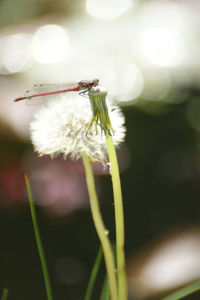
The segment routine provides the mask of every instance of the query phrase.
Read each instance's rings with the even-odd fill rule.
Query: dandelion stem
[[[108,135],[106,137],[107,149],[110,163],[111,173],[113,188],[114,199],[115,215],[116,237],[116,246],[117,266],[118,288],[119,299],[127,300],[127,283],[125,263],[124,244],[124,219],[123,206],[121,186],[119,171],[118,163],[115,148],[113,143],[112,136]]]
[[[37,220],[37,218],[35,210],[34,203],[31,191],[30,183],[28,178],[26,174],[25,176],[25,180],[27,188],[29,201],[30,208],[33,225],[36,241],[39,254],[42,268],[45,284],[46,289],[47,297],[48,300],[53,300],[52,294],[50,281],[48,271],[47,265],[43,248],[41,239],[38,225]]]
[[[89,157],[84,153],[83,152],[82,157],[83,163],[85,168],[86,180],[89,195],[91,211],[95,227],[101,243],[104,256],[105,262],[108,278],[110,293],[111,299],[113,300],[117,300],[118,298],[117,285],[115,274],[115,270],[114,259],[112,249],[104,223],[101,214],[95,187],[95,182],[91,165]]]

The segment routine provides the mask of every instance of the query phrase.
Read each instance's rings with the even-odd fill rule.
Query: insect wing
[[[77,83],[72,83],[74,84],[69,83],[71,84],[36,84],[30,89],[25,92],[24,95],[15,99],[16,102],[23,100],[26,100],[27,104],[33,105],[42,104],[52,100],[56,98],[54,97],[58,94],[64,93],[72,91],[78,91],[79,87]]]

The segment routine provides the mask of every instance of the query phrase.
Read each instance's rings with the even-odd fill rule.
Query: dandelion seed
[[[99,119],[95,120],[89,99],[84,98],[79,95],[67,95],[61,94],[56,96],[55,97],[55,101],[50,102],[36,113],[34,119],[31,123],[30,127],[31,131],[31,139],[36,152],[40,155],[50,155],[51,157],[55,157],[61,155],[65,158],[70,155],[72,159],[79,159],[84,151],[91,159],[105,163],[107,155],[105,134],[107,134],[107,131],[101,128],[101,124],[98,123]],[[119,144],[124,140],[125,134],[124,117],[119,108],[113,109],[113,105],[107,103],[107,107],[114,134],[113,139],[115,146]]]

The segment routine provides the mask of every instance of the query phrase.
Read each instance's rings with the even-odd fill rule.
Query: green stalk
[[[53,300],[50,282],[47,265],[43,248],[39,230],[36,213],[35,209],[29,180],[26,174],[25,176],[25,180],[27,188],[29,201],[30,208],[33,225],[36,241],[40,259],[43,273],[45,284],[46,289],[47,297],[48,300]]]
[[[181,299],[188,295],[189,295],[198,290],[200,290],[200,280],[197,280],[197,281],[186,286],[182,288],[181,288],[178,290],[163,298],[160,300],[174,300]]]
[[[124,242],[124,219],[123,206],[121,186],[119,171],[118,163],[115,149],[111,135],[107,135],[106,138],[107,148],[110,164],[111,174],[113,189],[114,199],[115,215],[116,237],[116,247],[117,265],[118,287],[119,300],[127,300],[127,286],[126,269],[125,265]]]
[[[101,214],[98,201],[97,195],[96,193],[95,182],[91,165],[89,157],[84,153],[83,152],[82,157],[82,158],[85,170],[87,187],[88,189],[90,203],[91,211],[95,227],[101,243],[105,261],[105,264],[107,272],[110,292],[110,295],[112,300],[118,300],[117,284],[115,274],[115,270],[114,259],[111,245],[108,236],[108,232],[106,228],[105,227]],[[124,300],[126,300],[122,298],[118,298]]]

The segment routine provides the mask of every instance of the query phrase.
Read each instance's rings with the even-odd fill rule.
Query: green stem
[[[118,289],[119,299],[127,300],[127,283],[125,263],[124,244],[124,221],[123,206],[121,186],[119,171],[118,163],[115,148],[113,143],[112,136],[108,135],[106,137],[107,148],[110,164],[111,173],[113,188],[114,199],[115,215],[116,237],[116,247],[117,265],[118,285]]]
[[[197,280],[197,281],[186,286],[182,288],[181,288],[178,290],[163,298],[160,300],[175,300],[180,299],[200,289],[200,280]]]
[[[25,180],[27,188],[29,201],[30,208],[33,225],[36,241],[39,254],[42,268],[45,284],[46,289],[47,297],[48,300],[53,300],[50,282],[47,266],[44,252],[40,235],[38,224],[37,222],[37,218],[35,210],[33,198],[32,196],[30,184],[27,175],[25,175]]]
[[[111,245],[108,236],[108,232],[103,222],[99,206],[97,195],[96,193],[95,182],[91,165],[89,157],[84,153],[83,152],[82,157],[83,163],[85,168],[86,180],[89,195],[91,211],[95,227],[101,243],[105,261],[109,284],[111,299],[113,300],[117,300],[118,298],[117,286],[115,274],[115,270],[114,259]]]

